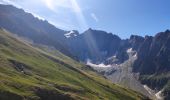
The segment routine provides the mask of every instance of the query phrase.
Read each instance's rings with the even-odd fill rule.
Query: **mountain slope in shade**
[[[73,38],[71,38],[67,39],[69,46],[70,47],[72,52],[82,61],[86,62],[89,58],[92,62],[99,63],[103,61],[114,54],[115,54],[118,49],[120,44],[121,44],[121,39],[117,36],[110,33],[109,33],[102,31],[94,30],[90,28],[91,29],[89,29],[83,33]]]
[[[161,97],[165,99],[165,100],[169,100],[170,90],[169,86],[170,84],[170,80],[169,57],[170,50],[169,46],[170,42],[169,40],[170,36],[170,32],[168,29],[167,31],[158,33],[154,36],[149,36],[143,37],[132,35],[129,39],[125,40],[121,40],[123,44],[119,47],[117,54],[113,54],[111,58],[106,59],[105,64],[108,64],[114,68],[112,68],[108,69],[110,70],[105,70],[105,68],[100,68],[100,72],[101,70],[103,74],[114,82],[117,83],[122,84],[123,81],[124,86],[130,87],[130,88],[134,89],[133,86],[134,88],[135,81],[130,81],[128,76],[129,72],[124,74],[124,69],[125,71],[127,70],[121,67],[122,66],[132,68],[132,72],[130,73],[134,76],[133,77],[132,79],[137,78],[134,80],[139,80],[144,86],[146,85],[150,87],[156,93],[155,95],[157,96],[157,93],[161,93]],[[137,57],[136,60],[132,61],[133,64],[129,65],[123,64],[127,62],[129,63],[131,62],[127,61],[131,59],[130,55],[131,56]],[[128,59],[125,59],[123,63],[120,63],[120,57],[125,58],[124,54],[125,56],[126,54],[127,58]],[[129,83],[132,86],[128,86]],[[140,88],[136,89],[138,88],[135,89],[136,91]],[[114,66],[115,66],[117,67],[115,69]],[[131,54],[128,53],[132,52],[131,53]],[[132,82],[133,84],[130,83]]]
[[[161,91],[165,91],[163,93],[165,97],[165,100],[168,100],[170,97],[170,87],[169,89],[170,81],[170,59],[170,32],[168,29],[167,31],[158,33],[153,37],[146,36],[144,42],[143,42],[138,50],[138,59],[134,62],[133,69],[134,72],[140,73],[140,79],[143,84],[146,84],[153,89]]]
[[[59,51],[64,53],[65,54],[73,57],[73,56],[69,51],[65,42],[66,37],[63,35],[68,32],[60,29],[59,29],[52,25],[48,23],[49,22],[45,20],[41,20],[35,17],[30,13],[28,13],[21,9],[19,9],[11,5],[4,5],[0,4],[0,27],[7,29],[7,30],[20,36],[28,39],[34,42],[35,43],[42,44],[46,45],[53,46],[59,50]]]
[[[47,53],[45,49],[42,50],[34,47],[15,38],[9,33],[5,30],[0,29],[0,81],[0,100],[20,100],[24,99],[33,100],[53,100],[57,99],[64,100],[69,100],[80,99],[84,100],[93,99],[122,99],[126,98],[127,100],[146,99],[143,96],[135,92],[121,87],[117,85],[112,84],[101,76],[96,74],[89,69],[83,65],[60,53],[54,52],[61,56],[51,56],[52,52]]]

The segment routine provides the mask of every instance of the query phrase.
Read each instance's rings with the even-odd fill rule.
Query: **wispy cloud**
[[[95,13],[91,13],[91,16],[97,23],[99,20]]]

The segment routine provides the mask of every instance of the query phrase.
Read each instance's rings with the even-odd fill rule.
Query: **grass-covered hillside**
[[[95,100],[99,99],[104,100],[136,100],[145,99],[143,96],[133,91],[126,89],[114,84],[112,84],[101,76],[93,72],[87,67],[69,58],[58,52],[53,52],[47,53],[45,49],[41,50],[24,43],[19,40],[15,38],[9,33],[1,29],[0,32],[0,100],[70,100],[74,99],[81,100]]]

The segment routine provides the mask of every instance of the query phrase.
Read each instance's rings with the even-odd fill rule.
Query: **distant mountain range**
[[[0,27],[5,29],[16,35],[21,38],[25,38],[32,41],[32,45],[37,46],[44,45],[48,47],[52,47],[75,60],[85,63],[89,61],[94,64],[98,65],[102,63],[106,65],[111,65],[112,67],[107,70],[104,68],[99,72],[105,76],[105,77],[110,79],[114,82],[114,78],[110,78],[110,76],[115,77],[116,75],[114,72],[120,71],[119,66],[123,66],[128,66],[132,72],[127,72],[125,75],[128,73],[130,74],[134,74],[135,81],[140,81],[142,85],[146,85],[153,90],[157,92],[161,91],[162,97],[166,100],[170,100],[170,39],[170,31],[168,30],[164,32],[159,33],[154,36],[147,36],[143,37],[135,35],[133,35],[128,39],[122,39],[118,36],[111,33],[108,33],[104,31],[96,30],[90,28],[84,32],[80,34],[79,32],[75,30],[69,31],[65,31],[57,28],[46,21],[44,21],[34,17],[32,14],[24,12],[24,10],[16,8],[10,5],[0,5]],[[100,71],[92,66],[93,70]],[[122,67],[123,72],[126,68]],[[130,61],[133,63],[129,65]],[[128,85],[130,81],[127,81]]]

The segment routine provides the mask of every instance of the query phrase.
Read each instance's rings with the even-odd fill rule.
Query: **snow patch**
[[[92,61],[88,60],[87,63],[87,65],[94,67],[99,67],[104,68],[113,67],[110,65],[105,65],[104,63],[98,64],[94,64],[90,62]]]
[[[155,94],[156,98],[159,100],[163,100],[162,93],[163,90],[161,90]]]
[[[158,91],[156,94],[154,90],[150,89],[147,85],[143,85],[143,87],[150,93],[148,94],[152,94],[150,95],[154,94],[156,99],[154,100],[163,100],[162,93],[163,89],[159,91]]]
[[[148,94],[153,94],[153,90],[148,87],[147,85],[143,85],[143,87],[150,93]]]
[[[115,58],[116,58],[116,55],[112,56]]]
[[[128,50],[126,51],[129,56],[129,58],[134,57],[136,58],[137,56],[137,52],[131,48],[128,48],[130,49],[126,49]]]
[[[137,52],[136,54],[132,57],[137,57]]]
[[[133,51],[132,48],[129,48],[127,51],[127,53],[131,53]]]
[[[76,37],[77,35],[73,30],[63,35],[67,38],[73,37],[71,36]]]

